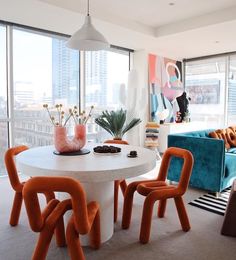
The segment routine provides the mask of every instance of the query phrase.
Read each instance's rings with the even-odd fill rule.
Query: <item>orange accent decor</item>
[[[23,196],[25,203],[31,229],[35,232],[40,232],[39,238],[32,258],[34,260],[42,260],[46,259],[47,252],[55,229],[55,232],[58,246],[65,246],[65,236],[63,218],[64,213],[69,209],[73,209],[73,213],[69,221],[66,232],[66,239],[68,246],[70,256],[72,260],[78,260],[85,259],[82,248],[80,247],[79,234],[88,234],[89,232],[91,246],[96,249],[100,247],[100,217],[99,206],[97,202],[93,201],[87,204],[86,201],[86,196],[82,186],[79,182],[69,177],[33,177],[24,185],[23,192]],[[54,192],[54,191],[61,192],[66,192],[71,195],[71,199],[64,200],[60,202],[56,199],[51,200],[43,211],[41,212],[37,193]]]
[[[189,221],[182,197],[187,189],[192,170],[194,160],[192,154],[187,150],[179,148],[172,147],[167,149],[163,156],[161,165],[158,177],[154,180],[142,181],[137,181],[129,184],[126,190],[124,200],[123,214],[122,221],[122,229],[128,229],[130,225],[134,192],[136,191],[142,195],[146,197],[144,202],[143,209],[141,225],[140,235],[139,239],[141,243],[148,243],[150,235],[151,225],[151,221],[153,210],[154,203],[158,200],[160,201],[158,207],[158,217],[164,217],[166,207],[167,199],[174,198],[175,203],[182,228],[182,230],[186,232],[190,230],[190,225]],[[166,183],[166,179],[170,162],[172,157],[178,157],[183,159],[183,163],[179,182],[177,186],[169,185]]]
[[[108,140],[104,141],[104,143],[115,144],[123,144],[128,145],[128,142],[124,140],[118,139],[114,139],[112,140]]]
[[[214,131],[209,133],[209,136],[216,139],[223,139],[225,143],[225,148],[228,149],[230,148],[230,143],[228,141],[227,134],[227,130],[225,129],[218,129]]]
[[[118,221],[117,220],[118,212],[118,199],[119,185],[120,187],[124,196],[125,192],[125,191],[127,187],[127,184],[125,180],[115,180],[114,183],[114,222]],[[112,139],[114,140],[107,140],[103,143],[116,144],[123,144],[128,145],[128,142],[124,140]]]
[[[232,127],[228,127],[226,130],[226,137],[228,142],[230,146],[231,147],[235,147],[236,145],[236,127],[234,126],[230,126]]]
[[[24,182],[20,182],[17,171],[14,159],[14,156],[28,149],[28,147],[23,145],[22,146],[18,146],[8,149],[5,154],[5,164],[11,185],[12,187],[15,191],[15,195],[12,208],[9,222],[11,226],[15,226],[18,224],[19,220],[20,213],[22,205],[22,199],[23,201],[22,195],[22,191],[24,184]],[[45,196],[46,194],[47,201],[49,201],[55,197],[53,193],[46,193]]]

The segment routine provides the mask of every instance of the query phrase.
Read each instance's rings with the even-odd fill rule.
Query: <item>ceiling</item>
[[[236,51],[236,35],[235,31],[236,25],[236,0],[141,0],[90,0],[90,12],[91,16],[100,20],[126,28],[148,37],[149,41],[153,41],[150,48],[152,49],[153,45],[167,53],[178,58],[187,58],[207,55],[225,52]],[[85,15],[87,7],[87,0],[39,0],[42,2],[75,12]],[[146,48],[141,44],[137,44],[137,48]]]

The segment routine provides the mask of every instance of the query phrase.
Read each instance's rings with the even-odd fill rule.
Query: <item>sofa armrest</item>
[[[178,147],[183,148],[189,150],[193,154],[194,160],[194,164],[192,174],[190,180],[190,184],[191,186],[207,190],[214,192],[221,192],[221,183],[224,175],[225,161],[225,148],[224,141],[222,140],[204,137],[198,137],[181,134],[172,134],[168,136],[168,147]],[[171,162],[170,168],[168,174],[168,179],[174,181],[178,181],[179,177],[179,173],[182,166],[182,162],[181,159],[174,158]]]

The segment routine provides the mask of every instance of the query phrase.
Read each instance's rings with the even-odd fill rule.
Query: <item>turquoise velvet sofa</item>
[[[216,129],[208,129],[206,130],[196,131],[178,134],[172,134],[168,135],[168,147],[177,147],[184,148],[192,152],[194,159],[194,164],[192,173],[189,184],[190,186],[206,190],[213,192],[220,192],[231,185],[233,181],[236,177],[236,148],[232,148],[227,151],[225,149],[225,145],[223,140],[213,138],[209,137],[209,133]],[[182,159],[174,158],[171,161],[169,170],[168,175],[168,179],[172,181],[179,181],[179,176],[182,165]]]

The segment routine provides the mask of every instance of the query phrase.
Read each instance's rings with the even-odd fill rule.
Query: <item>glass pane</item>
[[[236,125],[236,56],[230,56],[229,61],[229,69],[228,86],[228,125]]]
[[[4,161],[4,156],[5,152],[8,148],[8,123],[4,122],[0,122],[0,154],[0,176],[5,175],[6,173]]]
[[[217,58],[200,60],[186,63],[186,91],[191,99],[190,104],[190,117],[192,121],[205,121],[208,128],[215,127],[217,128],[224,127],[225,119],[224,113],[225,95],[225,57],[222,58]]]
[[[0,25],[0,118],[6,118],[7,116],[7,93],[6,74],[6,27]]]
[[[104,51],[86,52],[85,57],[85,105],[87,112],[93,104],[94,108],[93,116],[95,117],[99,114],[104,110],[115,110],[123,105],[122,104],[120,98],[120,90],[126,88],[127,84],[129,68],[129,52],[125,51],[119,51],[115,50],[113,51]],[[94,139],[96,135],[96,141],[100,141],[102,132],[100,128],[95,124],[91,121],[87,126],[87,130],[90,135],[88,138]]]
[[[14,111],[15,115],[14,130],[15,144],[25,144],[29,146],[33,146],[46,145],[52,143],[52,137],[53,127],[46,111],[42,106],[46,103],[55,111],[55,104],[63,104],[63,109],[67,110],[70,106],[78,105],[79,101],[79,52],[71,50],[66,47],[66,38],[58,38],[23,30],[17,29],[13,29],[13,55],[14,77]]]

